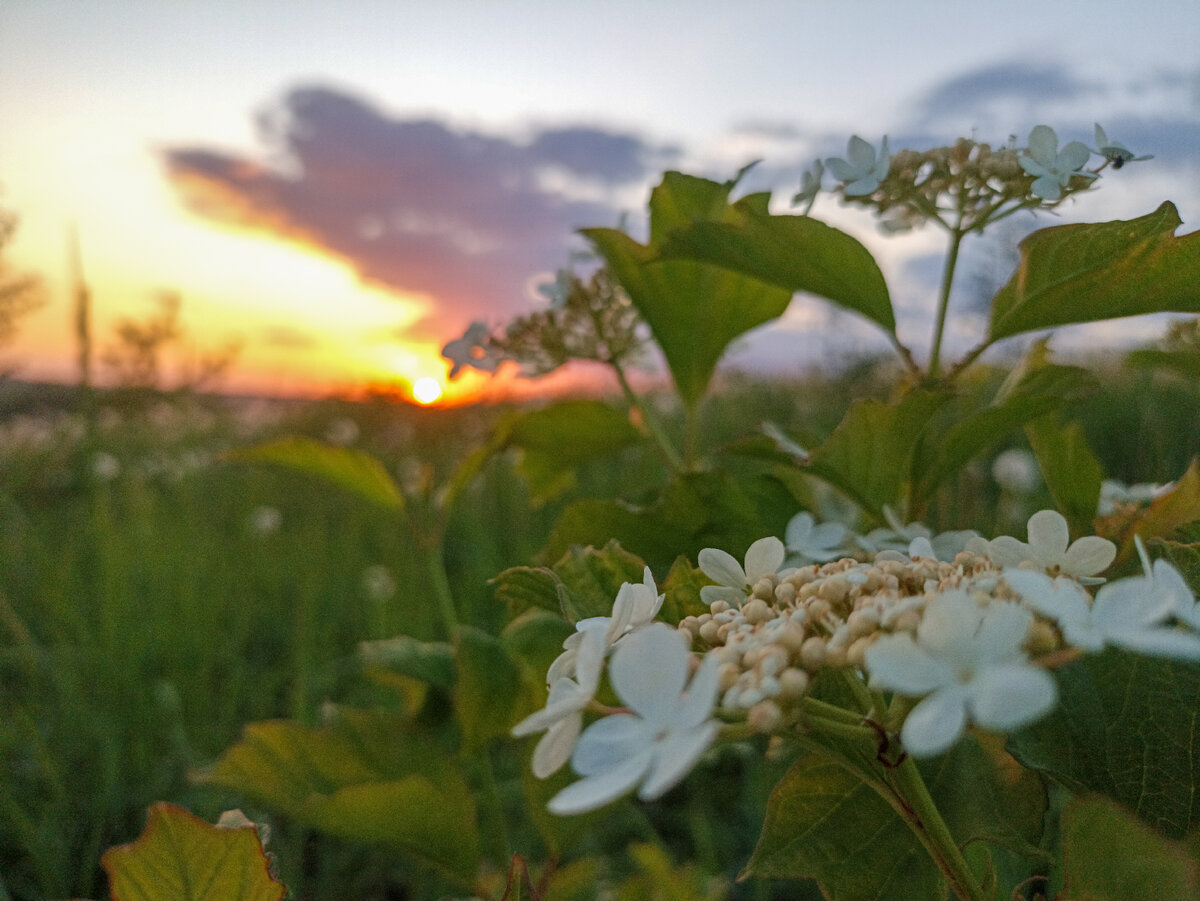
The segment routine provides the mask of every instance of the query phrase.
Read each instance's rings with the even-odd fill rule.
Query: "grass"
[[[384,459],[398,479],[435,484],[486,435],[500,410],[421,411],[387,404],[309,403],[249,420],[225,404],[188,398],[112,396],[90,430],[82,417],[59,404],[8,410],[0,430],[0,899],[103,898],[107,889],[96,862],[105,848],[137,837],[151,801],[172,800],[211,820],[241,800],[190,782],[187,775],[235,742],[244,722],[279,717],[316,722],[324,702],[347,690],[349,659],[359,641],[402,633],[432,638],[437,625],[421,551],[394,516],[299,476],[255,466],[221,463],[221,451],[272,435],[301,433],[322,437],[352,421],[356,444]],[[504,623],[486,582],[501,569],[530,561],[545,540],[560,504],[580,495],[628,497],[656,474],[655,464],[634,456],[584,470],[573,493],[544,507],[533,506],[509,456],[493,460],[466,493],[447,530],[447,565],[461,620],[495,632]],[[1076,411],[1108,473],[1131,482],[1175,478],[1200,451],[1200,399],[1193,385],[1122,373],[1102,397]],[[713,442],[734,439],[770,418],[805,442],[828,432],[849,397],[878,391],[870,372],[836,383],[781,386],[733,385],[708,408],[705,432]],[[386,898],[384,886],[407,866],[385,855],[344,845],[283,824],[272,840],[274,850],[315,898]],[[994,488],[979,465],[966,477],[978,495],[972,518],[995,517]],[[262,510],[277,510],[278,529],[263,528]]]

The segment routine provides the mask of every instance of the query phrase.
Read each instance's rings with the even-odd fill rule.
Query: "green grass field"
[[[246,801],[188,779],[236,741],[243,723],[279,717],[317,723],[327,701],[352,702],[358,690],[353,652],[360,641],[404,634],[429,638],[437,628],[423,555],[394,516],[300,474],[223,460],[223,452],[286,433],[340,439],[379,457],[402,484],[435,484],[488,433],[502,409],[423,410],[381,402],[239,403],[203,398],[132,395],[103,396],[90,423],[70,396],[14,392],[0,425],[0,899],[106,898],[98,857],[108,847],[137,837],[150,802],[173,800],[209,820]],[[561,506],[577,497],[637,497],[662,476],[650,455],[632,451],[588,466],[571,492],[541,507],[533,504],[509,454],[492,460],[462,498],[446,532],[447,568],[461,620],[495,633],[504,622],[487,581],[504,568],[529,562],[543,546]],[[1139,373],[1113,375],[1104,393],[1074,412],[1109,475],[1127,481],[1166,481],[1179,476],[1200,449],[1200,394],[1193,383]],[[423,875],[387,852],[341,843],[276,819],[271,846],[298,898],[357,899],[427,897],[394,889]],[[733,440],[771,419],[804,441],[830,431],[848,398],[877,390],[868,371],[837,380],[793,385],[732,384],[709,403],[704,430],[710,444]],[[942,504],[936,526],[993,528],[998,493],[983,459],[964,475],[958,509]]]

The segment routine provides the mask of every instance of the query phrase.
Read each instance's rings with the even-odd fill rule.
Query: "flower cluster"
[[[1138,541],[1144,574],[1107,582],[1099,576],[1115,559],[1115,545],[1091,535],[1071,542],[1063,516],[1045,509],[1029,518],[1028,541],[957,534],[951,543],[962,547],[948,560],[932,553],[942,536],[915,535],[906,548],[828,559],[834,543],[851,535],[842,529],[824,530],[808,516],[794,521],[789,543],[822,560],[785,568],[788,546],[771,536],[753,543],[742,562],[718,548],[701,551],[698,563],[712,583],[700,591],[708,612],[684,617],[674,629],[652,620],[663,603],[648,568],[642,584],[622,586],[611,617],[581,621],[550,670],[547,706],[515,727],[516,736],[546,730],[534,755],[534,773],[547,776],[569,760],[582,779],[556,795],[549,808],[562,814],[590,810],[640,785],[639,798],[656,798],[681,779],[720,732],[720,725],[774,735],[814,728],[808,691],[822,670],[839,669],[882,704],[885,694],[902,701],[859,711],[863,718],[899,734],[904,750],[918,757],[948,750],[970,725],[1002,734],[1028,726],[1054,707],[1058,692],[1048,666],[1109,647],[1176,659],[1200,661],[1200,606],[1181,575],[1166,560],[1151,561]],[[624,707],[609,709],[595,700],[606,657],[610,657],[608,680]],[[583,717],[589,710],[603,715],[584,730]]]
[[[1060,149],[1055,131],[1043,124],[1032,129],[1025,147],[1018,148],[1013,137],[1003,148],[964,138],[949,146],[922,151],[904,150],[890,152],[886,135],[878,149],[857,135],[850,137],[846,158],[829,158],[803,175],[801,189],[792,201],[810,210],[825,170],[838,181],[838,191],[845,201],[871,207],[881,214],[881,225],[888,231],[903,231],[933,219],[956,229],[973,230],[1022,208],[1055,205],[1070,195],[1086,189],[1104,167],[1119,169],[1129,162],[1153,158],[1135,155],[1120,142],[1111,141],[1098,124],[1095,130],[1096,150],[1074,140]],[[1086,167],[1093,154],[1104,158],[1100,166],[1092,171]]]
[[[505,360],[518,363],[524,376],[543,376],[572,360],[586,360],[618,366],[635,357],[644,342],[641,320],[636,310],[603,268],[596,270],[586,282],[568,269],[559,270],[552,281],[539,285],[537,291],[549,302],[547,307],[515,319],[507,325],[502,333],[493,334],[482,321],[473,323],[462,337],[448,343],[441,353],[453,363],[449,378],[455,378],[465,366],[493,373]]]

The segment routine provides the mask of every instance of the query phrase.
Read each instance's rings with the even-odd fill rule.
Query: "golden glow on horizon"
[[[428,376],[417,378],[413,383],[412,388],[413,398],[422,405],[427,405],[436,402],[442,395],[443,391],[441,383],[435,378]]]

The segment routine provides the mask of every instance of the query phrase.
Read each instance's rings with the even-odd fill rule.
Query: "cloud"
[[[443,340],[473,318],[504,319],[527,305],[525,286],[532,273],[561,266],[577,227],[616,222],[620,192],[648,181],[674,152],[670,147],[653,146],[634,134],[587,126],[543,127],[526,139],[455,128],[438,119],[394,117],[343,91],[318,86],[293,89],[256,118],[263,153],[259,159],[203,147],[171,147],[161,153],[168,179],[185,205],[202,218],[299,242],[350,265],[365,282],[428,299],[426,314],[408,337]]]

